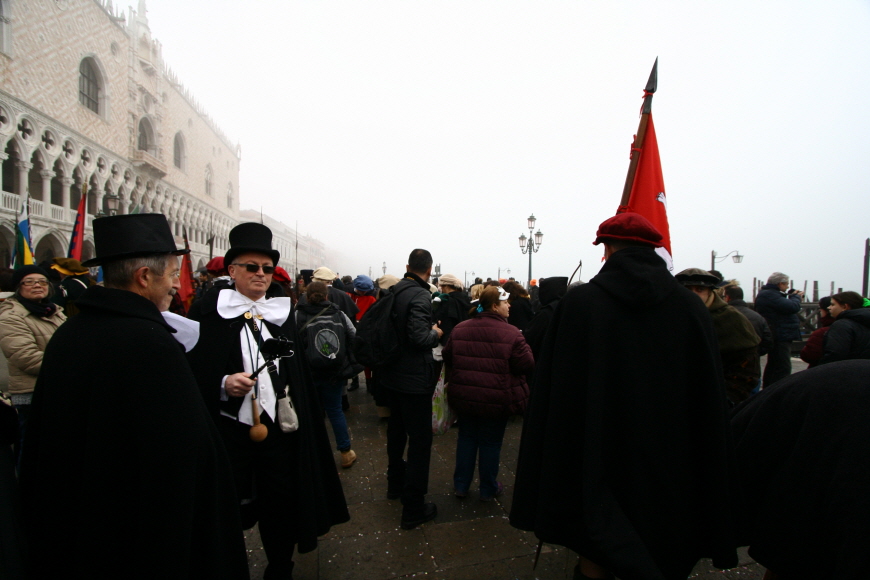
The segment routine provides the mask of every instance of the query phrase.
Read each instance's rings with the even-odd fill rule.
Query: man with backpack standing
[[[432,348],[438,345],[442,332],[432,319],[431,296],[428,283],[433,261],[430,252],[416,248],[410,254],[405,277],[393,287],[394,302],[392,312],[399,337],[398,351],[386,365],[378,369],[378,383],[388,391],[391,411],[387,432],[388,474],[388,499],[401,499],[403,507],[401,528],[408,530],[435,518],[437,514],[437,505],[424,502],[427,493],[432,439],[432,397],[438,377],[437,366],[432,354]],[[407,461],[402,460],[407,445]]]

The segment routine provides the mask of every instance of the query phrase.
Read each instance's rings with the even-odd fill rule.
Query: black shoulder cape
[[[543,541],[567,546],[625,580],[685,579],[699,557],[712,557],[718,567],[736,566],[729,486],[731,459],[723,381],[712,320],[703,303],[673,279],[660,257],[650,248],[627,248],[614,253],[591,283],[570,290],[559,303],[545,338],[523,430],[511,516],[513,526],[533,532]]]
[[[130,292],[93,286],[77,302],[81,312],[60,327],[49,342],[36,386],[24,446],[21,480],[34,578],[108,577],[151,578],[248,578],[248,568],[229,462],[221,440],[201,398],[182,349],[153,302]]]
[[[349,521],[349,514],[327,434],[321,406],[313,385],[309,369],[305,362],[292,310],[287,320],[281,328],[268,323],[270,333],[274,336],[281,334],[296,344],[296,355],[284,360],[290,395],[299,420],[298,460],[295,466],[298,484],[297,511],[300,515],[299,522],[293,522],[298,535],[298,549],[302,554],[317,548],[317,537],[327,533],[331,526]],[[203,397],[216,422],[219,414],[220,383],[223,376],[242,371],[241,354],[238,346],[243,317],[225,320],[217,312],[218,292],[208,292],[195,313],[200,323],[201,338],[196,347],[187,354]]]
[[[870,360],[852,360],[815,367],[783,379],[734,409],[731,421],[736,447],[737,464],[744,493],[746,512],[740,531],[740,545],[750,545],[749,555],[784,578],[855,580],[867,578],[870,567],[870,498],[867,492],[870,487],[870,390],[868,384]]]

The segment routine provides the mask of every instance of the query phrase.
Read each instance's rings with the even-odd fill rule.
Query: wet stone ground
[[[384,580],[396,578],[427,578],[439,580],[479,580],[483,579],[550,580],[571,579],[577,556],[561,546],[544,545],[537,569],[532,569],[537,540],[534,535],[511,527],[508,520],[511,504],[522,421],[518,417],[509,422],[502,451],[499,479],[505,486],[505,494],[498,500],[486,503],[479,501],[476,481],[466,499],[460,501],[452,493],[452,478],[457,433],[455,428],[446,434],[434,437],[428,500],[437,503],[439,516],[434,520],[408,532],[400,528],[401,501],[386,499],[386,422],[379,419],[373,401],[361,379],[362,388],[349,394],[351,409],[346,413],[354,449],[359,458],[352,468],[339,470],[352,521],[335,527],[321,539],[317,551],[295,556],[294,578],[306,580]],[[701,561],[690,576],[691,580],[761,580],[765,570],[749,558],[743,550],[738,568],[722,571],[713,568],[708,561]],[[261,580],[266,561],[256,527],[246,534],[251,579]],[[336,466],[340,466],[340,454],[335,451]],[[332,441],[332,431],[327,420],[327,429]]]

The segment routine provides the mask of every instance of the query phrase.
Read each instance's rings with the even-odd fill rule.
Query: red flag
[[[70,240],[67,258],[72,258],[81,261],[82,257],[82,252],[84,229],[86,218],[87,196],[87,184],[83,184],[82,190],[75,221]]]
[[[667,202],[655,130],[652,115],[650,114],[646,133],[639,151],[632,151],[640,156],[628,203],[629,210],[641,214],[655,226],[663,236],[663,246],[671,255],[671,247],[667,214]]]
[[[182,254],[182,262],[180,272],[180,288],[178,292],[179,297],[184,306],[186,312],[188,311],[195,295],[193,285],[193,273],[190,253]],[[185,249],[189,249],[188,241],[185,228],[183,237]]]
[[[657,59],[644,92],[644,100],[640,124],[631,149],[631,159],[622,201],[617,213],[629,211],[640,214],[652,223],[662,235],[663,247],[656,250],[666,262],[672,272],[673,266],[667,209],[667,200],[655,130],[651,112],[652,97],[657,87]]]

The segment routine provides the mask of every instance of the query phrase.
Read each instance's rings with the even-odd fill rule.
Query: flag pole
[[[647,84],[644,90],[644,100],[641,112],[641,116],[638,129],[631,147],[631,152],[630,163],[619,209],[616,211],[619,213],[626,211],[629,201],[638,165],[640,159],[640,155],[635,155],[635,151],[639,153],[644,141],[651,112],[652,99],[657,87],[657,65],[658,59],[656,58]]]

